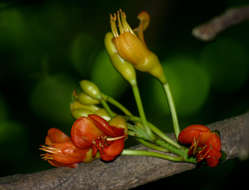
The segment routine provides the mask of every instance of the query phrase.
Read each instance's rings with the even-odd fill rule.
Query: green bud
[[[100,100],[102,99],[100,90],[99,89],[94,83],[87,80],[82,80],[80,83],[80,85],[83,91],[88,95],[93,98],[98,99],[96,100]]]
[[[78,94],[77,98],[78,100],[81,104],[90,105],[95,104],[99,104],[99,101],[97,99],[91,98],[93,97],[86,95],[88,94],[83,93],[79,93],[81,94]]]
[[[72,112],[72,114],[73,118],[77,119],[84,116],[85,117],[86,117],[90,114],[92,114],[94,113],[88,110],[82,109],[74,109]]]
[[[112,119],[111,118],[108,113],[107,113],[105,109],[101,108],[94,113],[99,116],[108,121]]]
[[[122,58],[120,57],[116,48],[112,41],[113,37],[113,34],[109,32],[108,32],[105,37],[105,46],[112,63],[115,68],[124,78],[126,80],[132,85],[135,85],[136,83],[136,73],[134,68],[133,65],[126,61]]]
[[[128,135],[128,129],[126,121],[127,120],[123,119],[125,118],[119,115],[118,115],[114,117],[113,117],[109,123],[110,125],[118,128],[123,128],[126,135]]]
[[[83,162],[86,163],[90,162],[94,159],[92,155],[92,149],[89,149],[87,153],[86,154],[85,158],[84,158]]]
[[[86,105],[82,104],[78,101],[75,101],[71,103],[70,106],[71,112],[74,110],[78,109],[82,109],[87,110],[93,112],[95,112],[100,109],[100,108],[94,105]]]

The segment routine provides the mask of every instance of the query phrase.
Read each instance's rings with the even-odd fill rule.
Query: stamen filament
[[[124,27],[125,31],[125,32],[129,32],[135,35],[135,34],[132,29],[129,25],[126,19],[126,15],[125,12],[124,12],[120,9],[121,18],[123,27]]]
[[[110,137],[105,140],[109,141],[113,141],[118,140],[126,137],[125,136],[124,134],[123,136],[115,137]]]
[[[112,14],[114,15],[110,14],[110,19],[111,29],[113,34],[115,38],[119,36],[116,24],[116,18],[117,20],[116,15],[116,13]]]
[[[120,17],[121,11],[121,10],[117,12],[118,24],[118,26],[120,33],[121,34],[125,32],[125,29],[122,24],[123,24],[121,21]]]

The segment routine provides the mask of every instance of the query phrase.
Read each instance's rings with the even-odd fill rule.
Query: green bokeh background
[[[191,34],[192,28],[223,12],[227,8],[240,5],[249,4],[249,0],[201,1],[159,0],[155,1],[131,0],[122,1],[106,0],[87,1],[45,0],[11,0],[0,3],[0,138],[1,155],[0,160],[0,176],[40,171],[52,167],[40,159],[39,145],[43,144],[47,130],[52,127],[57,127],[69,133],[73,120],[70,113],[69,106],[72,97],[72,90],[79,86],[79,81],[83,79],[90,79],[96,83],[102,91],[119,100],[136,114],[138,112],[129,86],[112,66],[104,48],[103,38],[106,32],[110,31],[109,20],[109,14],[121,8],[127,13],[128,21],[134,29],[138,23],[136,16],[140,11],[145,10],[151,14],[151,23],[145,34],[145,40],[149,48],[155,52],[160,59],[171,87],[182,128],[192,123],[210,123],[249,111],[249,23],[245,22],[229,29],[221,34],[213,42],[202,42],[194,38]],[[236,159],[225,162],[215,169],[204,167],[139,187],[138,189],[149,189],[156,185],[162,185],[166,188],[219,189],[225,188],[243,178],[243,173],[249,166],[248,161],[240,161]],[[147,117],[165,132],[172,132],[172,126],[165,96],[159,82],[146,74],[137,72],[138,81]],[[130,145],[135,142],[130,140]]]

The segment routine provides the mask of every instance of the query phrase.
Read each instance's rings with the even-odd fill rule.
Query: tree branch
[[[78,190],[82,189],[87,190],[95,189],[104,190],[114,190],[129,189],[146,183],[189,170],[194,169],[194,165],[186,163],[175,163],[160,159],[150,157],[126,156],[122,156],[110,163],[105,163],[99,160],[93,162],[88,164],[80,164],[78,168],[74,169],[64,168],[56,168],[31,174],[19,174],[0,178],[0,190],[31,190],[29,189],[38,190],[62,190],[71,189]],[[228,159],[241,156],[244,158],[248,157],[249,151],[249,142],[248,138],[249,130],[249,112],[245,114],[209,125],[210,129],[217,129],[221,132],[222,148],[226,153]],[[144,147],[138,145],[135,149],[140,149]]]
[[[193,36],[194,36],[199,39],[205,41],[209,41],[213,39],[221,32],[232,26],[240,23],[246,20],[249,20],[249,6],[246,6],[242,7],[229,9],[223,13],[223,14],[212,19],[206,23],[202,24],[201,25],[194,28],[192,32]]]

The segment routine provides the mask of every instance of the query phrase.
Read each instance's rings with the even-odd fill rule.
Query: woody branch
[[[219,16],[215,17],[206,23],[200,25],[196,27],[192,30],[192,34],[197,38],[204,41],[208,41],[212,40],[220,33],[228,28],[247,20],[248,22],[249,18],[249,6],[242,6],[244,7],[232,8],[227,10]]]

